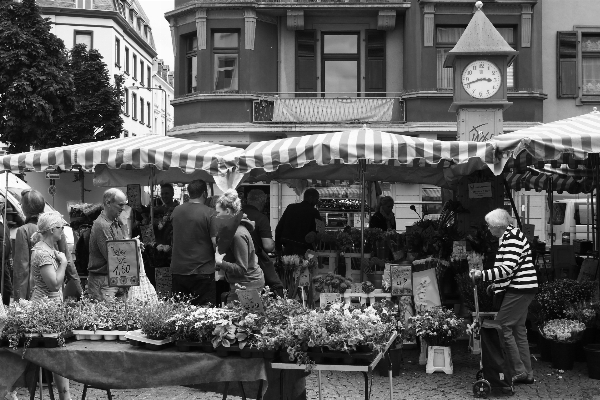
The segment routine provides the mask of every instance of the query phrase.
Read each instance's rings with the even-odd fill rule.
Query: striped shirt
[[[537,293],[538,285],[536,272],[532,260],[532,254],[530,245],[524,234],[516,227],[509,225],[500,239],[499,246],[495,261],[494,268],[483,271],[483,281],[494,281],[496,293],[506,289],[512,292],[527,293]]]

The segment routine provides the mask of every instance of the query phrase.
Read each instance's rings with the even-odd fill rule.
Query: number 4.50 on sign
[[[108,260],[108,275],[110,287],[126,287],[139,285],[139,254],[137,240],[107,240]]]

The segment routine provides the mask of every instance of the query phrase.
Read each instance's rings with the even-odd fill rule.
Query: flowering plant
[[[579,321],[583,323],[588,327],[592,325],[594,321],[598,311],[600,304],[596,303],[590,303],[582,302],[577,304],[571,305],[565,310],[565,314],[568,319],[575,320]]]
[[[430,346],[449,346],[451,342],[455,340],[465,332],[463,325],[463,319],[457,317],[453,311],[447,310],[441,307],[436,307],[421,311],[416,315],[408,319],[408,329],[411,334],[418,336],[425,340]]]
[[[366,281],[362,283],[362,291],[367,294],[368,294],[374,291],[375,290],[375,286],[370,282],[368,281]]]
[[[584,302],[589,302],[593,295],[596,283],[592,281],[579,282],[571,279],[561,279],[542,284],[535,298],[536,302],[535,307],[540,313],[539,318],[543,321],[565,318],[567,309],[572,306]]]
[[[316,257],[306,259],[297,255],[287,255],[281,257],[280,267],[282,274],[282,282],[287,292],[287,297],[294,299],[298,293],[298,289],[301,285],[302,276],[308,275],[307,283],[310,284],[310,279],[317,264],[317,260]]]
[[[313,282],[315,290],[322,293],[343,293],[347,290],[352,286],[352,281],[349,279],[333,273],[329,273],[329,274],[318,276],[313,279]]]
[[[361,265],[362,269],[365,274],[371,274],[375,272],[376,271],[384,271],[385,267],[385,261],[377,257],[370,257],[372,258],[362,260]]]
[[[182,312],[189,312],[191,305],[187,302],[178,302],[173,297],[162,301],[154,302],[138,302],[144,304],[138,308],[139,322],[142,333],[151,339],[160,340],[168,338],[175,334],[176,330],[176,320],[171,317]]]
[[[580,340],[586,327],[584,323],[578,321],[566,319],[554,319],[545,323],[544,325],[540,330],[543,336],[548,339],[559,342],[563,342],[572,343]]]

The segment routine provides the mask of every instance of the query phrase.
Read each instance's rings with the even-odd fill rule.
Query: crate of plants
[[[72,336],[73,310],[69,303],[64,303],[51,299],[44,299],[34,302],[23,300],[13,303],[7,308],[6,322],[0,336],[3,338],[1,343],[12,348],[23,347],[62,347]]]
[[[119,340],[125,341],[126,331],[138,329],[137,322],[137,308],[141,306],[136,302],[126,302],[122,299],[118,298],[100,302],[95,301],[88,298],[84,298],[79,302],[74,305],[75,309],[75,318],[73,323],[76,327],[72,330],[76,340],[91,340],[95,341],[100,340],[112,341]]]

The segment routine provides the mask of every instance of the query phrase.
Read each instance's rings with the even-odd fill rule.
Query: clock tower
[[[454,69],[454,88],[453,101],[448,112],[455,112],[457,116],[457,140],[485,142],[503,131],[503,111],[512,105],[507,99],[507,70],[518,54],[505,40],[482,11],[482,1],[477,1],[474,15],[454,48],[448,52],[444,67]],[[464,232],[470,232],[480,229],[484,221],[484,216],[491,210],[504,206],[504,183],[502,177],[495,177],[491,170],[477,172],[460,180],[454,193],[455,198],[470,212],[458,214],[458,228]]]
[[[444,63],[444,68],[454,68],[454,96],[449,112],[457,112],[457,140],[485,141],[503,132],[503,111],[512,105],[507,99],[507,70],[514,60],[518,53],[505,40],[485,15],[481,9],[483,5],[481,1],[477,1],[474,15],[454,48],[450,50]]]

